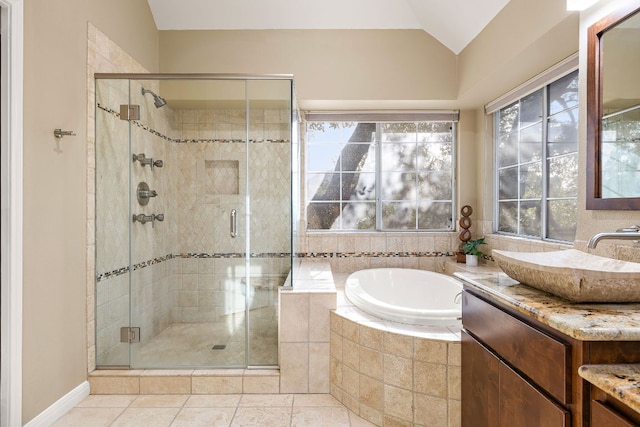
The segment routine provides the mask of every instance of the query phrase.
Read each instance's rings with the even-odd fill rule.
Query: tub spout
[[[610,239],[623,240],[640,240],[640,226],[633,226],[619,229],[614,232],[605,232],[596,234],[590,238],[588,244],[588,248],[592,249],[596,248],[597,245],[600,240]]]
[[[454,298],[454,304],[459,304],[461,303],[462,293],[463,292],[459,292]]]

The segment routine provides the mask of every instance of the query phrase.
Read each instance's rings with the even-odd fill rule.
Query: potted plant
[[[485,238],[483,237],[481,238],[468,240],[462,247],[463,252],[466,254],[466,264],[470,266],[478,266],[478,258],[484,254],[477,248],[481,245],[485,244],[484,242]]]

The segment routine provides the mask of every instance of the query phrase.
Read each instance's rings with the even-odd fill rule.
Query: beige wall
[[[24,199],[23,368],[23,424],[87,379],[86,329],[87,237],[86,207],[87,139],[87,24],[91,21],[151,70],[158,70],[158,33],[145,0],[69,0],[62,2],[27,0],[25,4],[24,64]],[[55,128],[75,131],[77,135],[57,141],[51,134]]]
[[[482,166],[477,157],[482,153],[483,145],[476,143],[476,135],[484,129],[478,128],[475,113],[478,110],[462,110],[460,113],[460,120],[458,126],[457,174],[457,201],[458,213],[463,205],[470,205],[474,211],[472,215],[473,219],[481,218],[482,209],[480,204],[483,199],[482,194],[478,192],[479,188],[477,184],[478,169]]]
[[[262,31],[160,31],[161,72],[250,73],[293,74],[301,108],[334,108],[357,105],[361,106],[434,105],[445,104],[451,107],[457,94],[457,60],[455,55],[427,33],[420,30],[266,30]]]
[[[458,190],[461,204],[469,204],[473,207],[474,235],[486,235],[492,231],[494,186],[493,153],[493,118],[484,114],[484,105],[501,96],[567,57],[578,51],[579,13],[566,11],[566,3],[555,0],[543,0],[534,2],[526,0],[511,0],[488,25],[459,55],[459,88],[457,107],[462,109],[460,129],[474,129],[467,134],[461,133],[460,138]],[[463,178],[466,173],[471,178]]]
[[[566,2],[555,0],[511,0],[489,24],[459,55],[459,108],[477,108],[500,96],[565,58],[578,51],[578,13],[566,11]]]

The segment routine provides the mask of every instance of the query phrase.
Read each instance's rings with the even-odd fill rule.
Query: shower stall
[[[96,367],[119,367],[135,369],[276,367],[278,363],[278,290],[289,281],[293,261],[298,173],[297,111],[292,76],[95,74],[95,238],[96,242],[95,319]]]

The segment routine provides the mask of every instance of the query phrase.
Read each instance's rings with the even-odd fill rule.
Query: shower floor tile
[[[217,323],[174,323],[148,341],[141,344],[133,344],[131,367],[139,368],[187,368],[245,367],[245,328],[244,321],[234,321],[230,315],[226,321]],[[250,352],[250,365],[277,365],[277,353],[278,341],[276,316],[265,308],[250,311],[253,321],[249,330]]]

